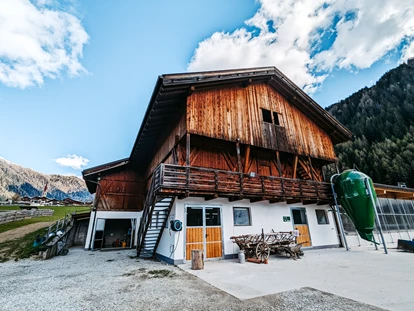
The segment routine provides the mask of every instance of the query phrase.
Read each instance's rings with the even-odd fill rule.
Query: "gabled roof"
[[[102,173],[106,172],[119,167],[127,165],[129,162],[129,158],[126,158],[122,159],[107,163],[101,165],[86,169],[82,171],[83,179],[85,180],[88,190],[90,193],[94,193],[96,191],[96,187],[99,175]]]
[[[352,133],[344,126],[339,122],[275,67],[256,68],[187,73],[177,74],[168,74],[159,76],[154,89],[146,112],[130,156],[130,162],[141,163],[150,159],[156,141],[168,125],[170,121],[170,117],[172,113],[176,112],[180,105],[185,99],[190,94],[197,88],[212,87],[228,85],[245,85],[246,83],[259,82],[267,83],[288,99],[290,103],[294,105],[311,119],[329,134],[334,144],[345,142],[352,138]]]

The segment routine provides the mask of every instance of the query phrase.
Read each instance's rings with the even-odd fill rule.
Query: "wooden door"
[[[297,243],[303,243],[304,247],[312,245],[311,240],[307,219],[306,210],[305,208],[292,208],[291,212],[292,212],[293,225],[294,229],[298,230],[299,232],[299,236],[297,239]]]
[[[205,210],[205,236],[206,248],[205,250],[206,258],[218,258],[222,257],[222,251],[221,216],[221,212],[219,207],[205,207],[204,212]]]
[[[187,207],[186,220],[186,260],[191,260],[191,250],[196,249],[200,249],[204,250],[205,256],[206,259],[213,258],[220,258],[223,256],[222,247],[221,208],[219,207],[197,206],[195,207]]]

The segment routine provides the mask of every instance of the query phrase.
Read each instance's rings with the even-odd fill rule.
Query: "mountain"
[[[69,198],[80,201],[93,201],[93,196],[89,193],[83,180],[74,176],[65,176],[53,174],[52,175],[42,174],[31,169],[25,168],[0,157],[0,198],[9,199],[17,193],[21,196],[26,196],[30,197],[37,196],[41,196],[46,184],[48,185],[47,193],[46,197],[61,200],[69,197]]]
[[[340,169],[351,168],[355,165],[360,170],[370,176],[375,182],[395,185],[399,182],[405,182],[408,187],[414,187],[414,59],[407,64],[403,64],[391,70],[383,75],[374,86],[364,88],[345,99],[331,106],[326,108],[334,117],[352,131],[355,136],[354,140],[336,146],[336,152],[338,157]]]

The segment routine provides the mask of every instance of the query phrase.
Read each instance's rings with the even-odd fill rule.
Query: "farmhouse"
[[[230,240],[230,236],[260,232],[300,230],[299,241],[307,247],[334,247],[340,244],[335,216],[331,208],[333,201],[330,184],[324,181],[322,167],[337,162],[333,145],[352,139],[352,134],[275,67],[163,75],[158,78],[130,157],[85,170],[83,176],[90,192],[96,194],[85,246],[86,250],[116,247],[136,247],[140,256],[155,256],[170,263],[179,264],[189,260],[192,249],[204,249],[207,259],[234,257],[238,249]]]

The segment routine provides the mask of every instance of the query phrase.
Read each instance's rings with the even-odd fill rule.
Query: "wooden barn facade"
[[[335,220],[330,208],[332,195],[329,183],[324,182],[322,167],[336,161],[334,145],[349,140],[353,135],[275,67],[249,69],[162,75],[158,79],[136,140],[129,158],[85,170],[83,175],[90,192],[96,194],[86,248],[98,248],[115,246],[117,240],[127,242],[127,246],[136,246],[140,256],[156,256],[172,263],[182,263],[189,259],[191,249],[205,249],[206,258],[224,258],[232,256],[237,250],[230,240],[230,236],[264,231],[291,231],[294,227],[301,231],[301,240],[307,247],[321,247],[339,244]],[[183,230],[177,233],[170,229],[170,220],[182,220]],[[122,225],[124,229],[115,231],[116,223]],[[112,231],[106,230],[109,223]]]

